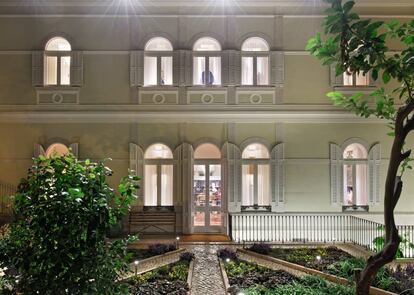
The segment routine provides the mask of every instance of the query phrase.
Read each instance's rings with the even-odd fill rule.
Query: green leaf
[[[343,5],[343,9],[345,13],[347,13],[354,7],[355,3],[354,1],[349,1],[347,2]]]
[[[385,70],[383,73],[382,78],[384,83],[387,84],[391,79],[391,77],[388,71]]]

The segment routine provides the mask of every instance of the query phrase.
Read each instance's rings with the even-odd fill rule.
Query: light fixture
[[[137,260],[134,261],[135,271],[135,276],[137,276],[139,261]]]
[[[319,263],[322,259],[323,258],[319,255],[318,256],[317,254],[316,259]]]
[[[226,261],[228,264],[230,262],[230,258],[226,258],[225,262]]]
[[[176,248],[179,249],[179,244],[180,238],[178,235],[176,238]]]

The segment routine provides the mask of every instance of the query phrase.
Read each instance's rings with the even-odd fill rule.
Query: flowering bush
[[[257,253],[265,255],[268,255],[271,251],[271,246],[269,244],[261,243],[255,243],[248,249],[250,250]]]
[[[227,259],[236,260],[238,257],[236,253],[233,249],[229,248],[222,248],[217,251],[217,256],[223,260]]]

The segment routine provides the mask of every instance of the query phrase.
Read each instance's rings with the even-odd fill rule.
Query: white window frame
[[[157,63],[156,61],[157,67],[157,84],[153,85],[144,85],[145,87],[158,86],[163,86],[169,87],[173,86],[174,80],[174,70],[172,70],[172,80],[171,84],[163,84],[161,83],[162,79],[161,70],[161,61],[162,57],[171,57],[172,61],[172,68],[173,66],[173,61],[174,57],[173,51],[145,51],[144,54],[144,58],[147,57],[156,57],[157,59]],[[146,69],[144,67],[144,74],[145,76],[145,71]],[[145,78],[144,76],[144,80],[145,82]]]
[[[72,49],[69,51],[57,51],[47,50],[47,44],[52,40],[56,38],[60,38],[66,40],[70,45],[70,42],[65,38],[58,36],[49,39],[45,47],[44,56],[44,74],[43,72],[45,84],[43,85],[52,87],[61,86],[65,87],[66,86],[70,86],[71,84],[71,75],[70,71],[72,64],[71,66],[72,61],[71,56]],[[46,84],[47,78],[47,57],[56,57],[57,59],[56,84]],[[66,84],[62,85],[61,82],[61,74],[62,76],[61,69],[61,61],[62,57],[69,57],[70,61],[69,72],[69,84]]]
[[[173,158],[169,158],[151,159],[145,158],[145,153],[144,155],[144,178],[146,177],[145,172],[145,167],[148,165],[156,166],[157,172],[157,199],[156,206],[158,207],[163,206],[162,203],[162,198],[163,196],[161,195],[162,191],[161,185],[162,181],[161,179],[162,175],[162,166],[172,166],[173,168],[173,173],[172,178],[174,179],[174,166],[175,162]],[[169,207],[174,205],[174,180],[173,182],[173,188],[171,192],[172,194],[172,204],[170,205],[166,205],[166,207]],[[147,188],[146,188],[144,184],[144,206],[147,207],[152,207],[152,205],[145,205],[145,201]],[[167,146],[168,145],[163,144],[161,144],[169,148],[170,151],[173,156],[171,149]],[[149,148],[154,145],[151,145],[147,148]],[[144,182],[145,184],[145,179]]]
[[[342,77],[343,81],[343,86],[346,87],[369,87],[371,82],[370,72],[366,73],[365,77],[367,82],[366,84],[362,85],[357,85],[357,75],[363,75],[363,73],[361,71],[359,74],[355,72],[354,72],[350,75],[349,76],[347,72],[344,72]],[[349,79],[347,78],[351,76],[352,78],[352,85],[346,85],[345,83],[345,79]]]
[[[253,59],[253,73],[252,71],[253,79],[253,84],[243,84],[243,68],[241,70],[241,78],[242,86],[266,86],[270,85],[270,71],[271,73],[270,64],[270,51],[261,51],[263,52],[257,51],[242,51],[241,54],[241,62],[242,68],[243,66],[243,58],[246,57],[252,57]],[[268,59],[268,83],[266,84],[262,84],[258,85],[257,82],[257,58],[260,57],[267,57]]]
[[[205,73],[204,84],[194,84],[194,86],[218,87],[222,87],[222,77],[220,77],[220,83],[218,84],[210,84],[210,74],[209,76],[210,70],[210,57],[220,57],[220,71],[222,74],[222,67],[221,63],[222,55],[222,51],[193,51],[193,83],[194,81],[194,76],[198,73],[194,73],[194,61],[197,56],[197,58],[201,57],[204,58],[205,62]]]

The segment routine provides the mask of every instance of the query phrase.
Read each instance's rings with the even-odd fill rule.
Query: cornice
[[[83,105],[67,106],[0,106],[0,123],[109,123],[130,123],[134,122],[153,123],[178,123],[182,122],[205,123],[235,122],[254,123],[273,123],[278,122],[289,123],[386,123],[379,119],[365,119],[330,105],[278,105],[257,107],[245,106],[203,106],[173,105],[163,106],[121,105],[105,106]]]

